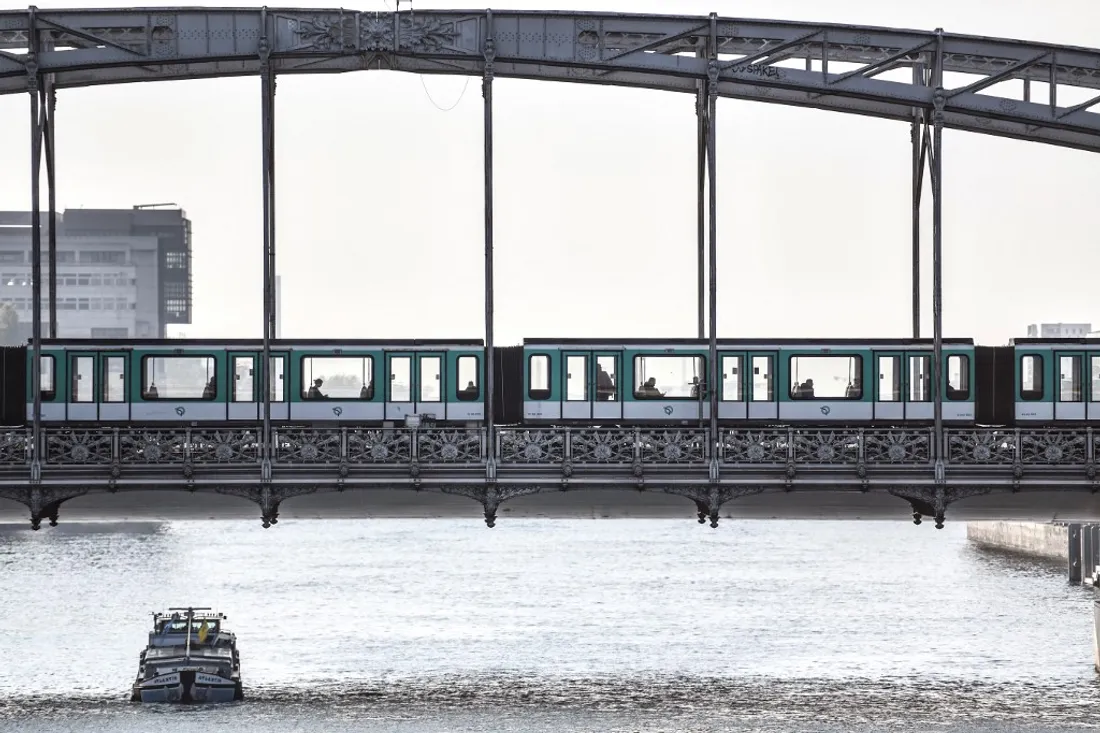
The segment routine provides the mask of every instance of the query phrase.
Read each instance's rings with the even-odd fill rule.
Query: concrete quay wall
[[[991,522],[972,522],[967,524],[967,536],[970,541],[980,546],[1056,561],[1069,561],[1069,529],[1066,525],[1060,524],[1028,522],[993,521]]]

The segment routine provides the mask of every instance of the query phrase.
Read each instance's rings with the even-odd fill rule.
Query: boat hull
[[[240,682],[214,675],[191,671],[184,671],[161,675],[151,679],[136,681],[133,698],[144,703],[216,703],[231,702],[243,699],[243,692]]]

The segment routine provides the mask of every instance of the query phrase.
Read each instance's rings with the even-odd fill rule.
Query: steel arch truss
[[[494,76],[640,87],[693,94],[716,71],[719,96],[815,108],[909,121],[922,110],[932,111],[935,89],[948,71],[974,77],[962,86],[943,86],[945,127],[1087,150],[1100,150],[1100,95],[1077,104],[1059,102],[1059,88],[1072,87],[1100,90],[1100,50],[911,30],[740,19],[563,12],[494,12],[410,11],[383,13],[301,9],[201,9],[46,11],[0,11],[0,94],[26,92],[31,76],[50,75],[58,88],[142,81],[257,75],[268,53],[274,73],[330,73],[369,69],[389,69],[431,74],[483,75],[486,63],[486,41],[492,38]],[[1050,85],[1049,99],[1031,101],[1031,82]],[[910,68],[912,73],[886,79],[883,73]],[[993,88],[1014,79],[1024,83]]]

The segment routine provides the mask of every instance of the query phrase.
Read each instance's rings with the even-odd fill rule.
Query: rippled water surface
[[[1092,592],[1066,584],[1061,571],[986,553],[969,546],[960,523],[941,531],[897,522],[730,522],[715,530],[684,520],[508,520],[491,531],[473,520],[290,520],[264,531],[252,521],[69,524],[36,533],[14,526],[0,526],[0,731],[207,731],[232,726],[237,733],[268,731],[504,731],[1073,730],[1100,725],[1100,685],[1092,666]],[[208,708],[133,705],[126,700],[153,609],[186,604],[213,606],[227,613],[240,645],[247,698],[244,703]]]

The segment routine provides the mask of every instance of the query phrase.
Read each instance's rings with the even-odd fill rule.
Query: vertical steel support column
[[[261,12],[261,36],[259,47],[261,66],[262,167],[263,231],[264,254],[263,261],[263,348],[261,370],[261,380],[263,392],[263,428],[262,476],[265,481],[270,481],[273,446],[271,426],[271,346],[273,315],[273,236],[274,202],[273,195],[274,75],[270,62],[270,47],[268,39],[268,20],[266,6]]]
[[[56,184],[55,161],[55,126],[56,92],[52,78],[44,81],[40,88],[40,100],[45,116],[45,122],[43,126],[48,199],[48,259],[49,283],[48,288],[49,338],[57,338],[57,306],[56,302],[57,286],[56,229]]]
[[[493,34],[493,18],[491,10],[486,10],[484,56],[485,63],[483,81],[484,119],[483,126],[484,148],[484,229],[485,267],[484,300],[486,342],[485,349],[485,409],[487,476],[488,481],[495,481],[496,473],[495,407],[494,318],[493,227],[493,121],[492,86],[494,73],[495,45]]]
[[[922,137],[923,110],[916,108],[914,112],[914,118],[911,124],[912,166],[912,310],[913,339],[920,338],[920,217],[924,164]],[[920,64],[915,64],[913,68],[914,83],[923,83],[923,70]]]
[[[699,81],[696,100],[697,128],[697,332],[699,340],[706,336],[706,238],[707,234],[705,189],[707,173],[708,132],[707,117],[707,97],[708,91],[704,83]]]
[[[931,156],[931,177],[933,201],[933,371],[934,426],[936,446],[935,480],[940,483],[945,480],[943,418],[943,391],[944,373],[942,361],[942,146],[942,135],[946,97],[943,86],[943,29],[937,29],[936,53],[933,72],[933,138]]]
[[[707,74],[707,153],[709,188],[708,194],[709,212],[709,379],[705,380],[709,385],[710,423],[710,477],[712,481],[718,481],[718,453],[719,439],[718,426],[719,368],[717,352],[717,231],[716,152],[716,108],[719,74],[717,55],[718,44],[717,35],[717,13],[710,13],[710,44]]]
[[[39,47],[39,37],[37,32],[36,9],[32,7],[29,11],[28,52],[26,67],[28,74],[27,82],[30,101],[31,141],[31,207],[32,251],[32,372],[33,412],[32,424],[33,454],[31,473],[32,484],[40,481],[42,439],[41,430],[41,342],[42,335],[41,300],[41,253],[40,182],[42,143],[42,122],[39,93],[40,80],[37,59]]]

